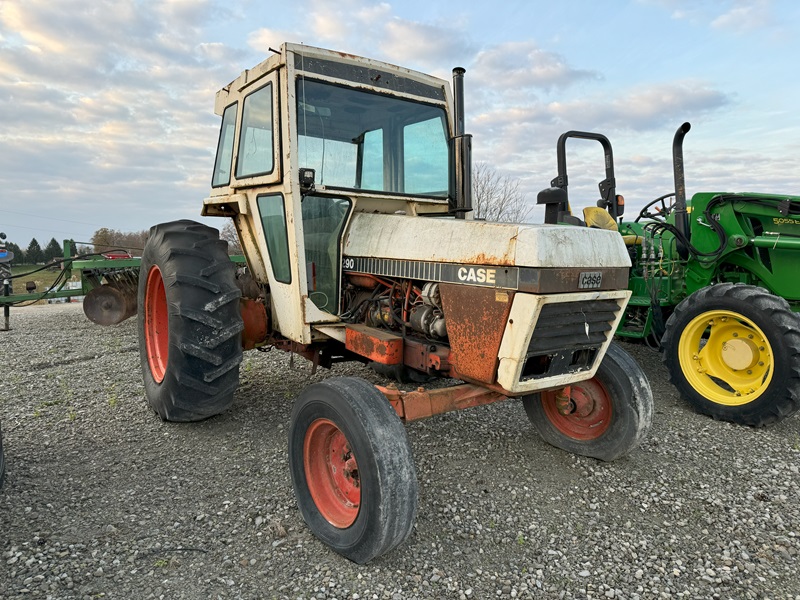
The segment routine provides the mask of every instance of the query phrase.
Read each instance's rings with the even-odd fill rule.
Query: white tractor
[[[411,532],[417,508],[418,484],[403,422],[509,398],[521,398],[531,422],[549,443],[573,452],[609,461],[633,450],[644,437],[652,416],[652,394],[641,368],[611,340],[631,292],[627,291],[629,256],[617,232],[584,227],[480,222],[470,219],[470,136],[464,134],[463,69],[454,70],[454,94],[445,80],[367,58],[289,43],[216,93],[216,109],[221,125],[209,196],[201,214],[233,219],[247,261],[246,270],[235,267],[217,230],[188,220],[154,226],[142,257],[138,295],[140,352],[148,402],[165,421],[196,421],[227,410],[237,387],[243,349],[272,347],[301,355],[322,368],[343,360],[360,361],[399,380],[418,382],[405,392],[393,384],[378,387],[360,378],[330,378],[307,387],[294,402],[289,435],[289,464],[300,512],[313,533],[338,553],[361,564],[398,546]],[[454,385],[432,389],[417,386],[432,378],[451,378]]]

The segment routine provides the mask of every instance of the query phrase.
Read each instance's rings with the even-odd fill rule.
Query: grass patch
[[[51,271],[46,269],[32,274],[15,279],[13,284],[15,293],[25,293],[25,284],[29,281],[34,281],[37,286],[36,292],[42,292],[48,289],[52,286],[59,274],[60,270]],[[41,267],[41,265],[16,265],[10,268],[13,276],[23,275]]]

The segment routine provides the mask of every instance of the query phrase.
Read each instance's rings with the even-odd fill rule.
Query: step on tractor
[[[629,287],[633,294],[615,334],[621,338],[642,340],[660,349],[672,383],[696,411],[720,420],[758,427],[778,422],[800,409],[800,284],[796,262],[800,256],[800,196],[757,193],[702,192],[686,198],[683,152],[683,141],[691,126],[684,122],[675,133],[672,146],[675,189],[647,203],[632,221],[623,221],[624,197],[617,195],[611,145],[604,135],[573,130],[562,134],[557,143],[558,175],[539,197],[546,206],[546,222],[579,224],[618,231],[627,245],[632,263]],[[599,184],[601,200],[583,210],[583,220],[571,214],[567,190],[566,141],[573,138],[597,141],[604,147],[605,177]]]
[[[642,369],[611,339],[631,293],[626,289],[630,259],[617,232],[563,226],[486,223],[470,219],[471,136],[464,133],[463,69],[453,70],[453,91],[446,80],[366,58],[289,43],[216,93],[215,113],[222,119],[209,196],[203,203],[201,215],[232,218],[246,258],[246,268],[235,268],[216,229],[189,220],[154,225],[142,256],[138,293],[139,345],[147,399],[163,420],[199,421],[228,409],[238,384],[243,349],[279,349],[304,357],[316,368],[355,360],[413,386],[375,385],[357,377],[331,377],[308,386],[294,401],[288,437],[290,474],[300,513],[312,532],[333,550],[361,564],[400,545],[411,532],[417,508],[418,485],[404,422],[509,398],[521,398],[530,421],[548,443],[572,452],[609,461],[628,453],[641,442],[652,420],[652,393]],[[434,378],[454,380],[451,386],[427,388],[420,385]]]

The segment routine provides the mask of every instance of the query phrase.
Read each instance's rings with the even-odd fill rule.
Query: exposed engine
[[[438,283],[386,278],[367,274],[349,274],[345,280],[343,320],[353,323],[363,323],[369,326],[399,331],[405,331],[409,328],[434,341],[441,342],[447,339],[446,325],[442,309]]]

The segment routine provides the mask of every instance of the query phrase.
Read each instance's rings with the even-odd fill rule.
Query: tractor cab
[[[285,336],[306,343],[311,340],[311,323],[337,322],[342,308],[341,293],[342,234],[355,212],[418,215],[465,215],[465,201],[456,207],[452,169],[456,156],[468,151],[468,138],[460,143],[450,116],[452,100],[447,83],[439,79],[400,68],[393,72],[380,63],[296,44],[284,44],[281,51],[245,73],[217,93],[216,110],[222,121],[213,174],[211,197],[205,200],[202,215],[232,216],[255,280],[269,284],[274,318]]]

